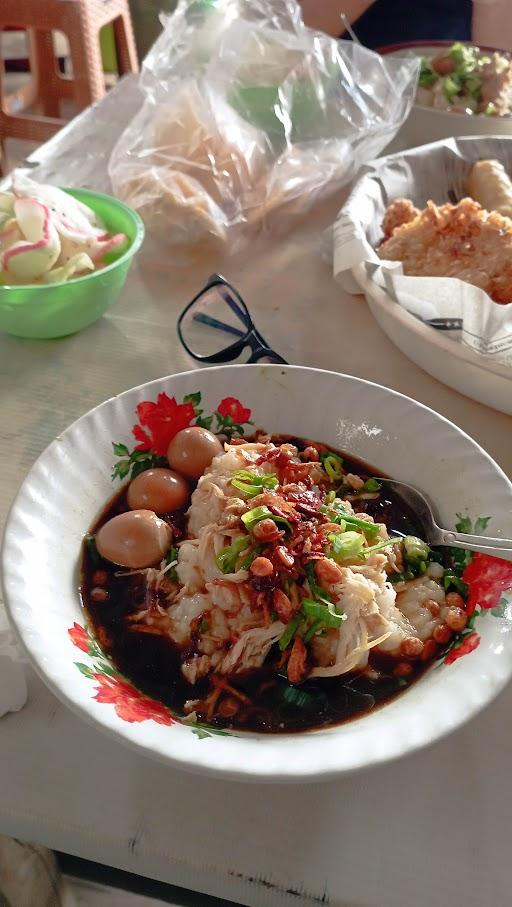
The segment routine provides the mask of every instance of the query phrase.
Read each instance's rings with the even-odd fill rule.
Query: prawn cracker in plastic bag
[[[302,218],[316,201],[337,190],[351,179],[360,165],[376,156],[394,135],[410,110],[419,62],[410,58],[382,57],[354,43],[336,41],[305,28],[296,0],[180,0],[173,16],[163,18],[164,29],[145,61],[139,84],[146,100],[118,141],[110,159],[109,172],[115,192],[142,215],[147,227],[169,245],[204,246],[206,241],[236,249],[260,229],[285,229]]]

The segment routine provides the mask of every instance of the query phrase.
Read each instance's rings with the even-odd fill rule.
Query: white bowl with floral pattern
[[[512,536],[512,484],[479,445],[446,419],[411,399],[380,386],[350,376],[299,367],[275,365],[243,365],[196,370],[152,381],[106,401],[73,424],[46,449],[29,473],[13,505],[7,522],[3,548],[3,582],[8,610],[25,649],[41,676],[59,698],[91,723],[141,752],[183,769],[245,780],[276,782],[325,779],[403,756],[456,729],[495,697],[512,675],[512,612],[506,591],[512,587],[512,565],[482,556],[473,569],[472,601],[478,603],[469,628],[446,656],[390,703],[346,724],[298,734],[219,733],[213,728],[182,723],[166,706],[144,695],[117,672],[88,631],[78,592],[78,563],[82,538],[112,494],[113,440],[132,448],[136,406],[143,401],[156,401],[163,392],[181,404],[187,395],[200,393],[204,414],[218,412],[217,421],[253,422],[269,431],[313,438],[368,462],[382,472],[420,487],[436,502],[444,526],[454,526],[457,514],[492,516],[486,533]],[[164,418],[187,420],[187,410],[172,406]],[[138,443],[154,429],[147,423],[136,430]]]

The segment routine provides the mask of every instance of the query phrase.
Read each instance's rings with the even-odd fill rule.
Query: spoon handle
[[[442,540],[440,544],[467,549],[495,556],[508,561],[512,561],[512,539],[486,537],[454,532],[446,530],[442,530]]]

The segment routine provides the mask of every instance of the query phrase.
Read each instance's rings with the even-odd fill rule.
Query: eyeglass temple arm
[[[240,338],[244,337],[246,333],[204,313],[197,313],[193,315],[193,320],[211,327],[224,331]]]
[[[244,311],[237,303],[231,294],[225,289],[223,289],[222,294],[223,298],[232,310],[241,320],[248,327],[252,326],[248,320],[248,316]]]

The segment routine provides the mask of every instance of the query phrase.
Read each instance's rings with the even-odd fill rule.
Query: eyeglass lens
[[[199,356],[211,356],[221,352],[247,335],[251,327],[250,317],[244,303],[226,285],[214,285],[206,290],[190,307],[184,316],[181,325],[183,339],[191,352]]]

